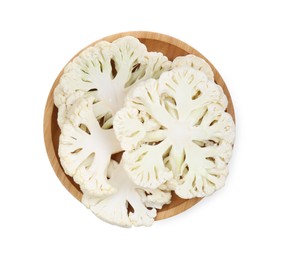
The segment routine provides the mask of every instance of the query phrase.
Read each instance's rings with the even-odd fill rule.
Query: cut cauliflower
[[[159,80],[151,79],[138,85],[127,98],[126,107],[117,112],[113,123],[116,135],[122,146],[126,151],[123,156],[126,168],[131,179],[138,185],[154,189],[165,183],[171,189],[175,190],[176,194],[183,198],[202,197],[212,193],[223,185],[228,172],[227,165],[231,154],[234,137],[234,123],[232,117],[225,112],[227,105],[227,99],[221,87],[210,80],[204,73],[193,68],[184,66],[162,74]]]
[[[197,56],[190,54],[189,55],[176,57],[173,61],[172,66],[174,68],[186,66],[188,67],[192,67],[192,68],[203,72],[207,76],[209,80],[214,81],[214,74],[209,64],[203,59]]]
[[[170,203],[172,190],[182,198],[202,197],[211,194],[224,185],[228,170],[228,163],[231,155],[234,138],[234,121],[226,111],[228,102],[221,87],[214,83],[214,74],[210,66],[202,58],[192,55],[175,58],[172,63],[162,53],[148,52],[146,46],[133,37],[127,36],[111,42],[101,41],[83,51],[66,66],[54,92],[54,102],[58,109],[58,124],[61,130],[58,152],[63,170],[78,183],[83,193],[82,203],[101,219],[109,223],[125,227],[138,226],[150,226],[157,214],[157,210]],[[119,163],[113,160],[122,156]]]
[[[116,192],[108,196],[100,197],[96,197],[83,193],[82,203],[88,208],[90,208],[95,215],[106,222],[124,227],[139,226],[150,226],[154,221],[156,214],[156,209],[160,209],[165,204],[170,203],[171,196],[170,192],[165,192],[158,189],[153,190],[149,189],[144,189],[134,184],[126,172],[123,166],[123,161],[121,161],[119,165],[116,161],[111,161],[108,170],[108,176],[110,185],[116,188]],[[133,208],[129,211],[129,204]]]
[[[54,102],[59,111],[58,116],[58,123],[61,129],[69,110],[72,105],[79,97],[83,97],[91,95],[95,95],[113,116],[123,106],[125,96],[129,90],[135,83],[151,78],[158,78],[163,71],[170,69],[171,64],[166,57],[160,53],[148,52],[145,45],[139,42],[139,40],[130,36],[117,39],[111,43],[103,41],[99,42],[95,46],[89,47],[85,50],[65,67],[64,72],[60,79],[60,81],[54,92]]]
[[[113,129],[108,129],[110,123],[105,119],[108,117],[102,117],[102,111],[107,115],[111,113],[104,107],[104,103],[96,100],[92,95],[87,98],[79,98],[72,107],[68,118],[62,127],[59,143],[59,156],[63,167],[66,173],[74,178],[75,182],[79,184],[82,191],[91,195],[101,196],[102,195],[114,192],[113,187],[107,183],[107,169],[111,159],[112,154],[118,153],[122,150],[120,145],[115,136]]]

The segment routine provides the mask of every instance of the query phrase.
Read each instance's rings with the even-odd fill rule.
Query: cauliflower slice
[[[122,146],[126,151],[123,156],[126,168],[132,180],[138,185],[153,189],[165,184],[175,191],[177,195],[183,198],[202,197],[210,194],[221,187],[224,183],[227,172],[227,166],[231,153],[234,136],[234,123],[232,118],[225,110],[227,106],[227,100],[221,87],[208,79],[204,73],[189,67],[181,67],[162,74],[159,80],[151,79],[138,85],[128,98],[126,106],[116,114],[113,124],[116,135]]]
[[[111,161],[108,170],[108,176],[110,185],[116,188],[116,192],[108,196],[100,197],[91,196],[87,194],[83,194],[82,202],[86,207],[91,209],[94,214],[101,219],[109,223],[124,227],[139,226],[150,226],[154,221],[157,212],[156,209],[160,209],[164,204],[170,203],[171,193],[162,191],[158,189],[153,190],[149,189],[144,189],[134,184],[129,177],[123,166],[124,164],[122,160],[119,165],[116,161]],[[129,210],[129,204],[132,207],[132,211]]]
[[[172,66],[174,68],[185,66],[188,66],[200,71],[202,71],[207,76],[209,80],[214,81],[214,74],[209,64],[203,59],[197,56],[190,54],[189,55],[176,57],[173,61]]]
[[[58,122],[60,129],[66,118],[67,113],[74,102],[80,97],[91,95],[95,95],[111,113],[113,116],[123,105],[125,96],[134,83],[151,78],[158,78],[163,71],[170,69],[171,65],[167,58],[160,53],[148,52],[145,45],[139,42],[139,40],[130,36],[117,39],[111,43],[102,41],[90,47],[85,50],[65,67],[64,72],[54,92],[54,104],[59,108],[58,118]]]
[[[106,117],[102,117],[101,111],[110,115],[110,111],[108,112],[104,109],[104,105],[101,101],[97,101],[92,95],[87,98],[82,98],[78,99],[71,109],[68,120],[63,124],[59,142],[59,156],[63,167],[66,173],[74,178],[75,182],[79,184],[82,191],[91,195],[101,196],[102,195],[114,192],[113,187],[107,183],[107,169],[111,159],[111,155],[122,150],[120,145],[115,136],[113,129],[106,129],[109,125],[107,120],[105,121]]]

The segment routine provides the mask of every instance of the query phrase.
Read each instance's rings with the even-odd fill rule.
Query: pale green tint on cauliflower
[[[136,86],[127,99],[126,107],[117,112],[113,122],[116,135],[122,146],[126,151],[123,156],[127,170],[131,179],[138,185],[153,189],[163,185],[175,191],[177,195],[183,198],[202,197],[212,193],[223,186],[228,172],[227,165],[231,154],[234,137],[234,123],[232,117],[225,112],[227,105],[227,99],[221,87],[212,81],[202,72],[187,66],[174,69],[169,72],[164,72],[158,80],[151,79]]]

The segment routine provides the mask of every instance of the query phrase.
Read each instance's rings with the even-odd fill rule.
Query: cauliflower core
[[[165,192],[158,189],[153,190],[149,189],[144,189],[134,184],[131,179],[129,179],[128,175],[123,166],[123,161],[121,161],[119,165],[116,161],[112,161],[108,169],[109,184],[117,189],[115,193],[105,197],[100,197],[100,198],[83,194],[82,202],[86,207],[91,209],[96,216],[109,223],[125,227],[138,226],[150,226],[154,221],[157,212],[156,209],[160,209],[165,204],[170,203],[171,196],[170,192]],[[132,208],[131,212],[129,209],[129,204]]]
[[[117,112],[114,121],[114,127],[116,135],[122,146],[126,151],[123,156],[127,170],[132,180],[139,186],[155,189],[164,183],[168,189],[175,190],[176,194],[183,198],[202,197],[208,195],[223,186],[228,172],[227,164],[231,155],[232,145],[234,138],[234,124],[231,116],[225,112],[227,105],[227,100],[220,86],[211,81],[204,73],[187,66],[163,73],[159,80],[150,79],[136,86],[135,90],[127,98],[126,107]]]

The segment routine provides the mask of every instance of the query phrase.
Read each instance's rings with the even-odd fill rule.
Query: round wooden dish
[[[149,32],[126,32],[108,36],[89,45],[93,45],[97,42],[103,40],[111,42],[118,38],[128,35],[134,36],[147,46],[149,51],[161,52],[169,58],[169,60],[173,60],[176,57],[191,54],[201,57],[207,61],[211,66],[214,72],[215,82],[221,86],[228,99],[229,103],[227,110],[233,117],[235,120],[233,106],[229,92],[221,76],[212,64],[201,54],[196,50],[187,44],[179,40],[169,36],[157,33]],[[65,174],[62,167],[57,153],[59,140],[60,130],[57,124],[57,109],[54,104],[53,99],[53,94],[55,87],[56,87],[63,72],[63,69],[59,74],[54,83],[49,94],[46,105],[44,117],[44,136],[47,153],[51,164],[55,172],[59,179],[68,191],[81,202],[82,194],[78,185],[74,182],[72,178]],[[173,196],[171,204],[165,206],[160,210],[158,212],[156,220],[159,220],[173,216],[180,213],[193,206],[201,200],[200,198],[196,198],[185,200],[178,197],[173,194]],[[73,58],[77,56],[77,53]]]

